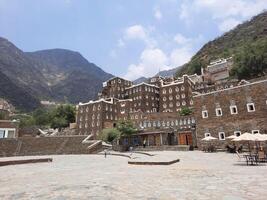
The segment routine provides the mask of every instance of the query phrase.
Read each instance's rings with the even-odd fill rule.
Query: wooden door
[[[179,144],[182,145],[193,145],[193,143],[192,134],[190,133],[180,133],[179,136]]]
[[[159,143],[161,143],[160,139],[161,141],[159,133],[157,136],[156,134],[156,141],[155,139],[156,143],[156,146],[160,146],[161,144]]]

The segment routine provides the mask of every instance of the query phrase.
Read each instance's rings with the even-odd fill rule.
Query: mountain
[[[165,70],[161,71],[154,76],[157,76],[170,77],[174,76],[176,72],[180,67],[176,67],[174,68],[169,70]]]
[[[147,78],[142,76],[142,77],[139,78],[133,81],[134,84],[138,84],[144,82],[148,81],[147,80]]]
[[[64,101],[66,100],[72,103],[83,102],[97,97],[97,94],[102,87],[102,82],[103,82],[112,77],[112,75],[105,72],[100,68],[94,64],[89,62],[78,52],[68,50],[64,49],[52,49],[50,50],[45,50],[33,52],[28,52],[27,55],[38,62],[44,62],[48,65],[43,65],[40,69],[48,81],[48,85],[49,84],[52,91],[52,97],[58,101]]]
[[[267,47],[267,11],[266,11],[254,17],[250,20],[238,25],[233,29],[219,37],[205,44],[192,58],[189,62],[181,67],[177,72],[177,76],[180,76],[185,73],[190,74],[196,73],[200,74],[201,66],[205,67],[211,61],[219,58],[224,57],[234,56],[236,62],[242,62],[248,65],[250,64],[246,61],[251,55],[251,58],[261,56],[264,63],[260,70],[267,70],[267,65],[266,67],[267,59],[266,51]],[[238,67],[240,63],[236,63],[233,65]],[[242,69],[244,71],[251,71],[251,69]],[[256,51],[261,48],[261,53]],[[247,52],[249,52],[248,55],[244,56]],[[258,59],[255,63],[259,64]],[[236,71],[240,71],[241,69],[236,69]],[[253,53],[248,51],[254,51]],[[249,66],[251,68],[254,66]],[[240,56],[241,53],[243,56]]]
[[[0,97],[5,97],[5,99],[8,99],[11,104],[16,106],[16,109],[21,110],[33,110],[40,106],[40,102],[38,99],[31,95],[27,88],[24,88],[19,86],[10,80],[10,78],[8,77],[0,71]]]
[[[163,70],[159,72],[155,75],[154,76],[170,77],[175,76],[175,74],[180,67],[175,67],[175,68],[168,70]],[[147,78],[142,76],[142,77],[139,78],[133,81],[134,84],[138,84],[144,82],[145,82],[149,79]]]
[[[96,97],[98,92],[102,86],[102,82],[112,77],[112,75],[105,72],[100,68],[94,64],[87,61],[80,53],[63,49],[55,49],[32,52],[24,52],[6,39],[0,37],[0,75],[3,80],[6,80],[0,82],[0,97],[7,99],[19,109],[29,111],[34,109],[40,105],[39,100],[51,100],[61,102],[77,103],[81,101],[87,101]],[[9,84],[12,89],[14,94],[10,94],[11,89],[7,88]]]

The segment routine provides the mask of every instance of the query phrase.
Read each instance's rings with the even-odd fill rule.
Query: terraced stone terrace
[[[166,151],[158,152],[151,152],[154,156],[133,153],[131,156],[135,160],[162,160],[162,158],[179,158],[181,161],[170,165],[132,165],[128,164],[129,157],[116,156],[108,155],[106,159],[103,155],[65,155],[47,156],[53,158],[53,163],[42,163],[8,166],[0,167],[0,199],[54,199],[58,200],[69,199],[94,199],[98,200],[107,199],[147,199],[154,200],[161,199],[168,200],[177,199],[181,200],[186,199],[190,200],[194,199],[231,200],[240,200],[244,199],[263,200],[267,199],[267,164],[262,164],[258,166],[246,166],[246,164],[238,161],[237,156],[233,154],[221,153],[204,153],[199,151],[187,152]],[[25,157],[14,157],[11,159],[34,158],[42,158],[46,156],[29,156]],[[0,158],[0,160],[6,160],[11,158]]]

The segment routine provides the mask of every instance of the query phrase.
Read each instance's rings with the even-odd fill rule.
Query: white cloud
[[[185,21],[187,24],[191,24],[194,20],[198,18],[198,15],[207,14],[218,23],[218,28],[222,31],[228,28],[220,28],[221,25],[226,27],[237,23],[232,19],[240,19],[245,20],[255,15],[256,15],[262,11],[267,8],[267,0],[196,0],[190,1],[184,0],[180,7],[180,11],[179,15],[180,19]],[[221,24],[225,23],[225,25]]]
[[[124,47],[125,46],[125,42],[121,39],[119,39],[117,45],[119,47]]]
[[[223,21],[223,22],[218,25],[219,26],[219,30],[223,32],[226,32],[232,29],[236,26],[241,23],[241,22],[233,18],[230,18]]]
[[[154,11],[154,16],[157,20],[161,20],[162,18],[162,13],[159,8],[155,8]]]
[[[124,32],[123,39],[120,39],[122,42],[128,40],[140,40],[144,42],[148,47],[152,47],[156,46],[156,41],[150,36],[150,32],[154,30],[154,27],[145,28],[141,25],[132,25],[134,26],[127,27]]]
[[[191,40],[190,38],[186,38],[186,37],[179,33],[175,35],[174,40],[177,44],[182,45],[184,45],[192,41]]]
[[[146,76],[147,77],[155,75],[156,71],[161,70],[169,69],[168,65],[167,67],[168,62],[168,58],[164,52],[161,49],[157,48],[148,48],[143,50],[140,57],[140,62],[137,64],[133,64],[129,65],[127,72],[124,77],[125,78],[131,80],[137,79],[138,78],[142,76]]]
[[[190,60],[193,55],[193,53],[191,49],[187,47],[181,47],[183,48],[178,48],[173,50],[170,55],[170,65],[174,67],[180,66],[186,63]]]
[[[146,32],[143,26],[139,25],[135,25],[131,26],[127,28],[126,27],[125,33],[124,35],[126,39],[135,39],[146,40],[147,36],[148,37]]]

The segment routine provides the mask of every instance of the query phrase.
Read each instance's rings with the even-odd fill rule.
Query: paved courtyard
[[[267,200],[267,165],[253,166],[246,166],[239,163],[236,155],[221,153],[208,154],[197,151],[191,152],[164,152],[151,152],[160,156],[179,157],[181,162],[166,166],[149,166],[131,165],[127,164],[128,158],[116,156],[109,156],[105,159],[103,155],[71,155],[53,156],[53,162],[0,167],[0,199],[55,199],[59,200],[68,199],[117,199],[164,199],[168,200],[177,199],[181,200],[185,199],[192,200],[208,199],[217,200],[239,200],[244,199],[263,200]],[[134,156],[144,159],[143,155],[134,154]],[[2,160],[7,158],[0,158]]]

